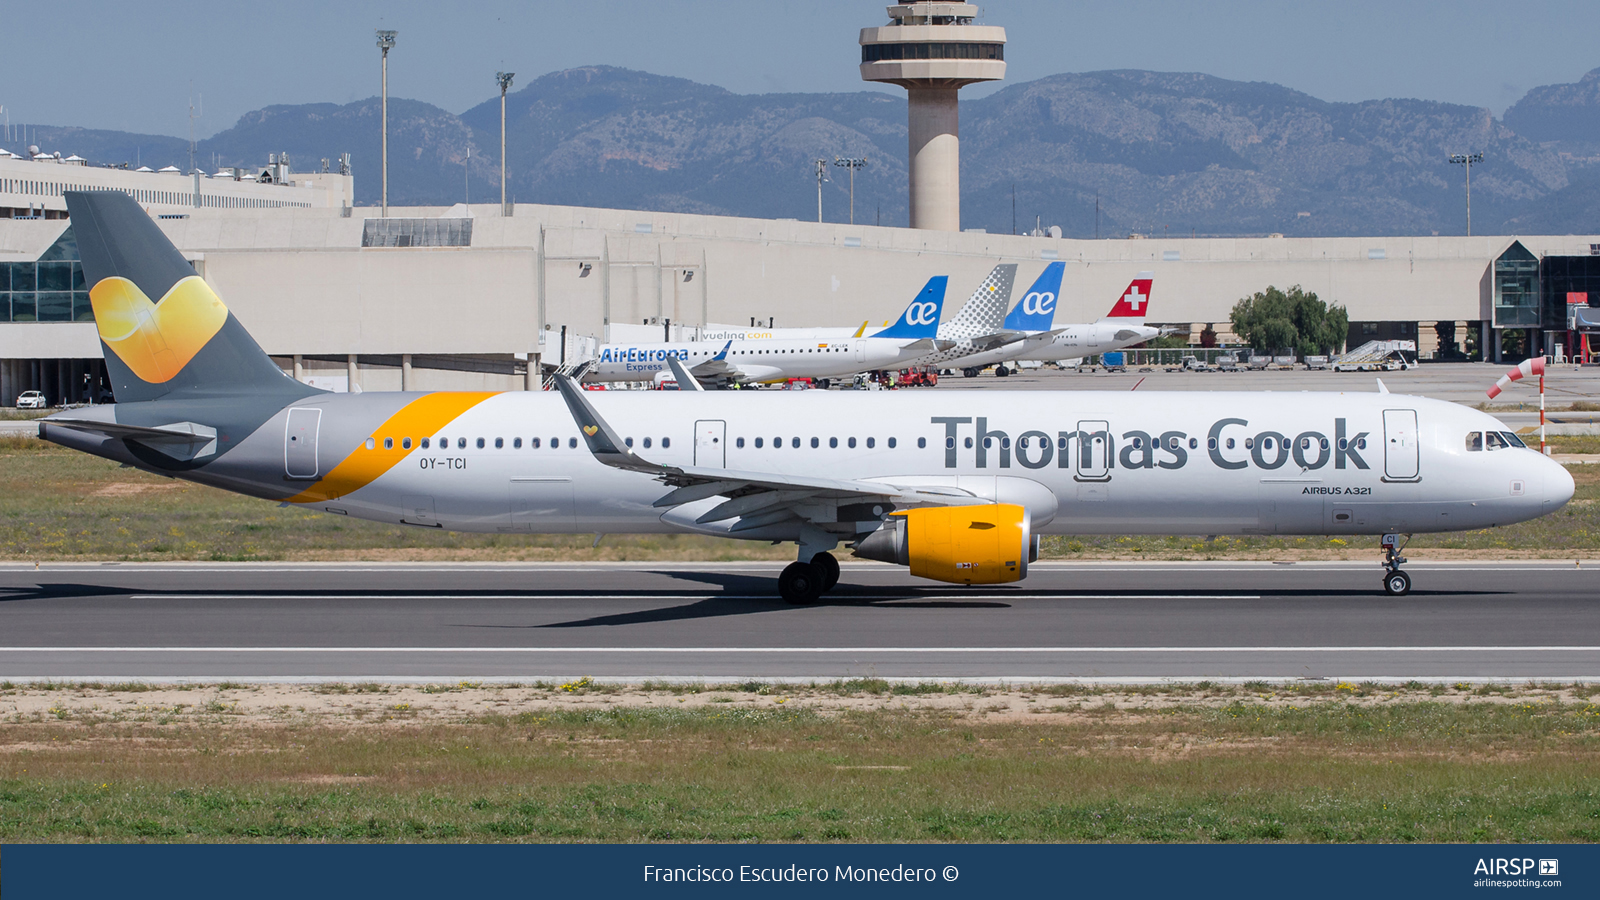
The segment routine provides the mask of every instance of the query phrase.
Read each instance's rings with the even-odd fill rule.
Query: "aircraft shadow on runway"
[[[22,587],[0,587],[0,603],[31,600],[53,600],[107,597],[118,597],[150,592],[140,589],[103,585],[67,583],[39,584]]]
[[[842,583],[813,603],[798,607],[784,602],[775,595],[771,578],[765,577],[709,572],[660,571],[653,574],[720,588],[728,597],[713,597],[675,606],[590,617],[578,620],[532,626],[486,626],[492,627],[578,628],[642,624],[765,613],[814,608],[913,609],[1007,609],[1012,604],[1002,601],[970,601],[947,595],[950,588],[860,587]]]

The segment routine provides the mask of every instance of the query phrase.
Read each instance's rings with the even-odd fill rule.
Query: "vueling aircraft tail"
[[[129,195],[114,191],[66,192],[66,199],[109,376],[118,403],[245,394],[293,399],[318,392],[284,375],[138,204]]]
[[[875,333],[871,337],[916,340],[935,338],[939,324],[948,280],[948,276],[935,276],[929,280],[923,289],[913,300],[895,323]]]
[[[1139,272],[1119,298],[1105,319],[1145,321],[1147,315],[1148,305],[1153,279],[1153,272]]]
[[[1049,264],[1007,316],[1003,324],[1004,329],[1011,331],[1034,332],[1051,330],[1064,271],[1064,262],[1057,261]]]

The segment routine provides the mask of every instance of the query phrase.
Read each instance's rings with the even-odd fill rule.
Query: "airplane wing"
[[[675,356],[668,354],[667,361],[673,373],[680,391],[688,391],[703,392],[705,389],[698,379],[689,372]]]
[[[899,505],[979,505],[991,502],[955,487],[907,485],[700,467],[667,466],[640,458],[598,413],[579,387],[565,376],[556,375],[556,385],[580,429],[589,450],[597,461],[612,467],[651,475],[674,489],[653,503],[657,507],[671,507],[719,496],[728,499],[695,519],[698,524],[739,518],[732,531],[754,528],[799,515],[791,508],[799,504],[833,500],[886,501]]]
[[[688,369],[695,380],[702,384],[709,383],[721,385],[746,380],[745,374],[735,365],[727,361],[727,357],[732,341],[730,340],[725,345],[723,349],[714,356]]]

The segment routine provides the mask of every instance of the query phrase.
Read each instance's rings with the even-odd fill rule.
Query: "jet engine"
[[[1031,531],[1030,514],[1025,507],[1011,503],[968,506],[926,507],[892,513],[881,528],[863,538],[854,549],[855,556],[909,567],[912,575],[955,584],[991,584],[1015,582],[1026,577],[1028,564],[1037,558],[1038,541]]]

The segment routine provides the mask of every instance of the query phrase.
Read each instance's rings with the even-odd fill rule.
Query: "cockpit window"
[[[1486,448],[1491,451],[1505,448],[1507,446],[1505,440],[1499,433],[1493,432],[1486,432],[1485,437]]]
[[[1483,451],[1483,436],[1481,432],[1469,432],[1466,436],[1466,450],[1473,452]]]
[[[1508,432],[1502,432],[1501,435],[1505,440],[1508,447],[1526,448],[1526,444],[1518,437],[1514,433]]]

